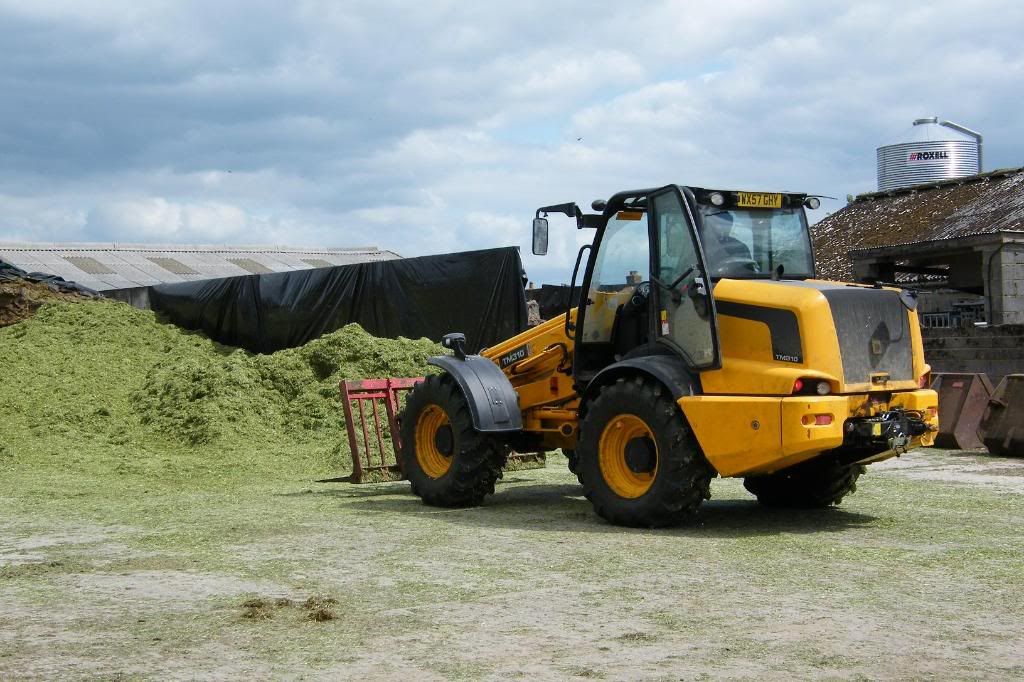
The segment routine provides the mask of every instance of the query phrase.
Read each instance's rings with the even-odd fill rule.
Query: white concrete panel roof
[[[315,266],[304,259],[338,265],[388,260],[400,258],[396,253],[371,247],[351,248],[333,248],[270,246],[180,245],[91,243],[44,243],[0,242],[0,259],[27,271],[56,275],[100,291],[148,286],[158,284],[254,274],[230,259],[248,259],[274,272],[311,269]],[[88,273],[73,263],[74,257],[88,257],[102,265],[110,273]],[[153,258],[169,258],[197,274],[175,273],[154,262]]]

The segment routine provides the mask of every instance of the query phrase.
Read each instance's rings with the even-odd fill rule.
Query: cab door
[[[703,253],[697,234],[694,213],[681,188],[672,184],[649,195],[648,208],[652,220],[653,254],[652,296],[654,304],[657,341],[667,345],[683,357],[693,370],[720,369],[721,361],[715,306]]]
[[[650,290],[651,254],[651,236],[648,217],[643,210],[620,210],[609,218],[596,237],[584,280],[577,321],[574,371],[578,379],[585,384],[599,371],[619,360],[624,354],[649,338],[649,298],[646,292]]]

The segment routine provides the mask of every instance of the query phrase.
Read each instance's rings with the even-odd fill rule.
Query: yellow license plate
[[[738,192],[737,206],[747,208],[781,208],[782,204],[782,194],[778,193]]]

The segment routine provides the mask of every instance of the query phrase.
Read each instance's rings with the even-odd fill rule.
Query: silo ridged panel
[[[878,174],[878,189],[882,191],[951,179],[980,173],[977,143],[965,141],[937,141],[898,144],[877,148]]]
[[[912,128],[906,131],[897,142],[877,148],[877,179],[879,191],[887,191],[922,184],[928,184],[981,173],[981,151],[982,135],[950,121],[939,121],[938,116],[915,120]]]

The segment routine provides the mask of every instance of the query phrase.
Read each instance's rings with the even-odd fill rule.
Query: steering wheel
[[[633,307],[642,308],[645,304],[650,294],[650,281],[644,281],[637,284],[630,298],[630,302]]]

